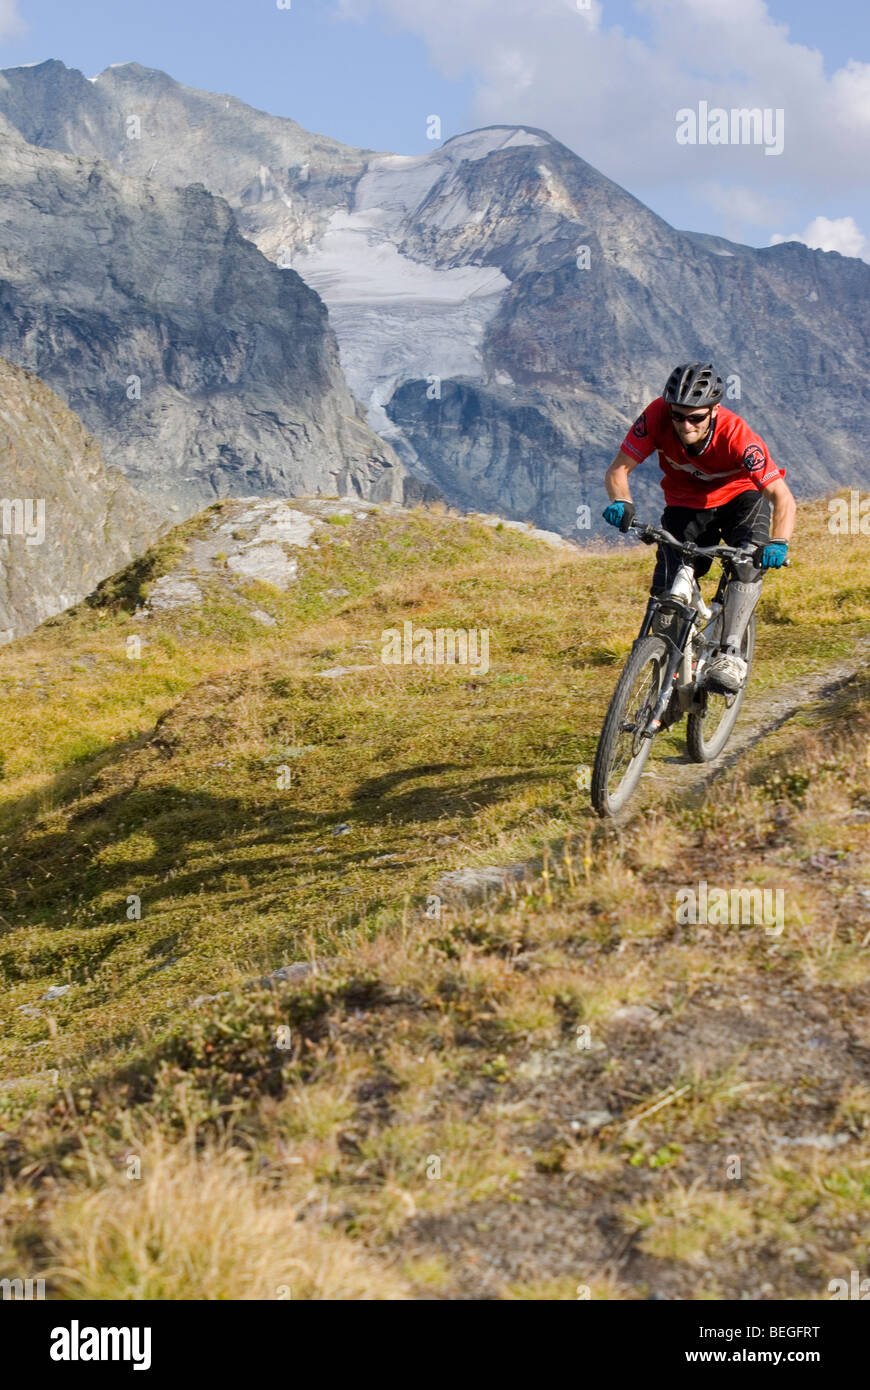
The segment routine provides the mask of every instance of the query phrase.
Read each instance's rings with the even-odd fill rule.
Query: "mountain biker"
[[[721,539],[733,546],[755,545],[759,569],[752,561],[733,565],[724,603],[723,642],[706,670],[705,683],[729,693],[739,690],[746,678],[747,664],[740,654],[744,633],[761,592],[763,571],[783,565],[794,526],[796,502],[784,479],[786,470],[774,463],[763,440],[737,415],[720,404],[725,389],[711,362],[678,365],[670,374],[662,396],[653,401],[632,425],[604,479],[610,501],[602,516],[625,533],[636,516],[627,475],[657,449],[665,504],[660,525],[677,539],[714,547]],[[650,592],[653,596],[668,591],[682,558],[673,549],[659,544]],[[693,561],[696,578],[706,574],[713,560],[704,556]]]

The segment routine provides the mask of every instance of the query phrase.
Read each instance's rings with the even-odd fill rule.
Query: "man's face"
[[[714,418],[718,407],[708,408],[704,410],[679,407],[671,407],[671,418],[675,432],[682,445],[692,445],[701,441],[705,436],[708,430],[712,414]]]

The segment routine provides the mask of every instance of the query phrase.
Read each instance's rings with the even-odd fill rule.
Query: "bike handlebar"
[[[664,529],[645,524],[633,523],[628,529],[647,539],[660,541],[672,547],[688,558],[710,556],[724,560],[734,558],[738,563],[752,561],[754,565],[758,547],[754,545],[747,547],[735,547],[719,544],[713,547],[701,547],[692,542],[681,542]],[[787,558],[783,565],[788,566],[790,562]]]

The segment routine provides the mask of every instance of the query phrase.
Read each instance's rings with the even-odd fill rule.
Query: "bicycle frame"
[[[669,591],[662,596],[651,596],[636,642],[653,634],[666,643],[668,659],[660,696],[640,737],[652,739],[661,729],[665,712],[675,691],[681,712],[686,713],[695,707],[698,671],[692,673],[692,643],[697,636],[703,640],[698,656],[698,669],[705,661],[704,650],[718,644],[718,638],[706,635],[715,633],[724,608],[724,591],[730,576],[728,565],[733,561],[748,558],[752,551],[724,546],[702,548],[690,543],[679,542],[666,531],[648,526],[630,528],[669,545],[687,558],[710,555],[723,561],[723,570],[712,606],[707,605],[701,596],[692,568],[684,561],[680,566]],[[672,621],[657,622],[662,614],[670,615]],[[670,632],[663,630],[670,625],[676,630]]]

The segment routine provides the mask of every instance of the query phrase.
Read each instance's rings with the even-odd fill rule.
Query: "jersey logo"
[[[743,463],[748,472],[753,473],[763,472],[766,462],[763,448],[758,443],[750,443],[745,448],[743,454]]]
[[[645,410],[635,422],[632,428],[632,434],[638,438],[645,438],[648,433],[646,414]]]
[[[738,473],[740,469],[722,470],[714,472],[707,471],[690,464],[675,460],[666,454],[662,452],[661,457],[674,468],[690,474],[695,478],[706,483],[711,486],[721,484],[722,480]]]

